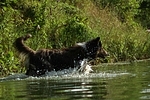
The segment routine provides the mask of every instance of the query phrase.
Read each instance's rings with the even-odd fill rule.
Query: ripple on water
[[[0,79],[0,81],[16,80],[33,80],[48,79],[53,79],[51,80],[58,79],[66,79],[81,78],[98,78],[96,77],[101,78],[112,78],[123,75],[129,74],[130,73],[123,72],[119,72],[115,73],[115,72],[110,73],[106,72],[92,73],[86,74],[80,73],[75,71],[75,69],[64,69],[66,70],[59,71],[55,72],[57,71],[48,72],[44,75],[40,77],[31,77],[31,76],[29,77],[26,75],[22,73],[20,74],[14,74]]]

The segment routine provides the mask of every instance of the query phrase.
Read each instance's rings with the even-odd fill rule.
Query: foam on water
[[[87,74],[74,72],[74,69],[70,70],[72,69],[68,70],[64,70],[56,72],[52,71],[54,72],[47,72],[46,75],[44,75],[40,77],[35,77],[29,76],[29,77],[26,75],[22,73],[23,74],[17,74],[11,75],[7,77],[1,78],[0,81],[16,80],[38,80],[43,79],[50,80],[48,79],[52,80],[65,79],[74,79],[89,78],[98,78],[96,77],[101,78],[113,78],[115,77],[130,74],[128,73],[117,73],[119,72],[115,73],[100,72],[98,73],[91,73]],[[69,73],[66,73],[67,72]]]
[[[0,81],[11,80],[23,80],[23,79],[27,80],[48,79],[53,79],[51,80],[58,79],[66,79],[81,78],[98,78],[96,77],[101,78],[111,78],[122,75],[128,74],[130,73],[123,72],[119,72],[115,73],[111,72],[112,73],[104,72],[94,73],[95,72],[92,70],[92,66],[88,64],[87,60],[86,59],[82,61],[81,61],[80,65],[81,64],[80,68],[73,68],[65,69],[60,71],[56,71],[46,72],[45,75],[44,75],[40,77],[34,77],[30,76],[30,77],[22,73],[20,74],[13,74],[11,75],[0,79]],[[89,72],[94,72],[92,73]]]

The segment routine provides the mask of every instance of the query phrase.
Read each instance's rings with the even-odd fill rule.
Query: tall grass
[[[0,2],[1,7],[0,8],[0,23],[1,21],[0,28],[0,64],[0,76],[7,75],[14,72],[24,72],[24,67],[21,65],[16,52],[14,49],[13,44],[14,40],[18,37],[29,33],[33,35],[32,39],[30,39],[25,43],[35,50],[42,48],[58,48],[67,47],[73,45],[77,42],[82,42],[95,37],[100,36],[103,43],[104,48],[110,53],[110,57],[107,61],[112,62],[126,60],[131,60],[149,58],[150,52],[149,54],[150,44],[149,40],[150,36],[141,26],[137,24],[133,26],[128,23],[123,23],[119,20],[116,12],[111,10],[110,8],[106,7],[102,9],[101,6],[97,6],[95,3],[90,0],[81,0],[83,1],[77,0],[73,1],[69,0],[63,1],[65,0],[44,0],[40,1],[34,0],[13,0],[15,1],[9,0],[11,1],[6,1]]]
[[[100,6],[97,7],[95,4],[90,1],[86,1],[88,5],[85,5],[84,8],[85,15],[88,17],[89,21],[89,25],[92,29],[97,35],[101,36],[104,46],[110,54],[112,56],[109,58],[109,62],[124,61],[128,60],[130,61],[138,59],[150,58],[149,54],[148,49],[149,51],[149,44],[150,34],[147,32],[145,30],[141,25],[133,21],[133,19],[129,24],[129,20],[126,22],[122,23],[118,17],[118,16],[117,12],[114,11],[107,6],[104,8],[103,8]]]

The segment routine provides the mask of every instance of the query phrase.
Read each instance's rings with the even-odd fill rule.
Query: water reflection
[[[95,100],[96,99],[104,99],[104,96],[107,95],[107,91],[106,87],[107,83],[103,81],[101,82],[93,82],[93,80],[91,79],[85,79],[81,80],[78,79],[74,80],[66,80],[48,81],[43,80],[41,81],[34,81],[28,82],[27,87],[26,87],[28,91],[27,91],[30,95],[30,97],[27,97],[33,100],[34,99],[42,99],[46,98],[57,99],[69,99],[67,100],[86,98],[90,98]]]
[[[150,62],[148,61],[146,62],[137,63],[126,65],[101,65],[94,68],[95,72],[96,73],[92,73],[89,75],[73,75],[55,76],[55,75],[51,77],[49,75],[48,77],[36,78],[30,77],[28,78],[22,74],[17,75],[13,75],[6,78],[3,78],[0,83],[0,99],[3,100],[56,100],[78,100],[76,99],[83,100],[140,100],[149,100],[150,98]]]

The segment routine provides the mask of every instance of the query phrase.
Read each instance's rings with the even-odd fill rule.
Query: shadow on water
[[[15,74],[1,79],[0,86],[0,99],[3,100],[15,100],[13,99],[22,100],[78,100],[76,99],[85,100],[149,100],[150,98],[150,61],[141,61],[143,62],[138,62],[130,64],[103,64],[96,66],[93,67],[94,72],[87,75],[81,74],[76,73],[76,74],[72,73],[58,72],[59,73],[53,72],[49,73],[45,76],[37,78],[38,77],[27,77],[26,75],[22,74]]]

